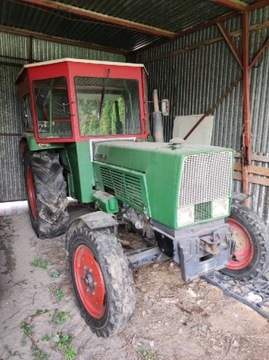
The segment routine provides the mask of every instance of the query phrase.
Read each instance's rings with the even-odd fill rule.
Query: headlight
[[[221,217],[228,216],[229,212],[229,199],[227,198],[223,199],[218,199],[213,201],[212,204],[212,217],[215,218]]]
[[[177,214],[177,221],[178,227],[180,227],[188,225],[193,223],[194,221],[194,207],[195,206],[191,205],[190,206],[183,208],[178,209]]]

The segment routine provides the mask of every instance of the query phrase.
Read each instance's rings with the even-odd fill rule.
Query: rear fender
[[[64,143],[60,144],[54,143],[53,144],[47,143],[45,144],[41,143],[37,143],[33,134],[25,133],[24,133],[21,138],[20,141],[20,154],[22,157],[24,152],[26,145],[30,151],[38,151],[54,149],[60,149],[64,148]]]

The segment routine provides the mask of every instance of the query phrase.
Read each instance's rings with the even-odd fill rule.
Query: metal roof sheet
[[[109,48],[124,50],[130,52],[142,48],[159,40],[174,37],[181,32],[231,12],[231,9],[209,0],[135,0],[109,0],[62,0],[58,1],[42,0],[0,0],[0,25],[32,31],[53,36],[95,44]],[[258,1],[244,0],[245,3],[250,4]]]

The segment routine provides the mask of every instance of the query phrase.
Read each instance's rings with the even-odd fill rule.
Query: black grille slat
[[[100,167],[100,171],[102,178],[103,186],[108,188],[114,191],[115,195],[124,201],[128,201],[130,203],[134,204],[142,210],[144,206],[142,194],[142,189],[141,185],[140,178],[134,175],[135,176],[118,171],[114,169],[110,169],[105,167]]]

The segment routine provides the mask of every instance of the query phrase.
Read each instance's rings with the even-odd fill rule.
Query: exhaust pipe
[[[162,114],[160,110],[159,109],[159,103],[158,98],[157,89],[154,89],[153,92],[153,102],[154,106],[153,119],[153,135],[155,142],[164,142],[163,129]]]

